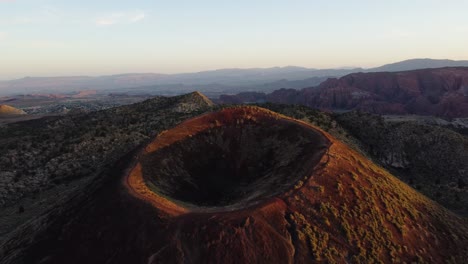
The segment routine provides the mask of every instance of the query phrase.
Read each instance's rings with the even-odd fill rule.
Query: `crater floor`
[[[143,179],[150,190],[186,207],[225,207],[232,208],[248,206],[291,189],[300,180],[308,176],[327,149],[328,141],[322,134],[296,121],[279,117],[271,112],[252,114],[252,109],[238,108],[224,110],[219,113],[212,113],[202,117],[205,127],[196,129],[200,122],[189,122],[156,138],[152,145],[162,143],[173,133],[177,133],[182,127],[187,133],[179,139],[155,150],[143,154],[140,159]]]

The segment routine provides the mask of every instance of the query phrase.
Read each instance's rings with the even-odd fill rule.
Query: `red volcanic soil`
[[[237,107],[203,115],[189,120],[161,134],[141,150],[115,166],[113,172],[85,190],[83,196],[77,197],[47,217],[21,231],[27,240],[12,239],[2,246],[0,260],[6,263],[25,262],[56,263],[326,263],[418,262],[441,263],[449,260],[462,264],[468,257],[468,226],[466,220],[458,217],[417,192],[319,128],[258,107]]]
[[[190,211],[230,211],[248,206],[291,189],[297,181],[308,177],[327,149],[329,142],[323,135],[316,131],[312,131],[307,125],[287,118],[282,118],[272,112],[245,107],[208,114],[185,122],[167,132],[161,133],[158,138],[146,147],[134,169],[127,178],[127,184],[132,194],[150,201],[158,208],[183,213]],[[167,196],[186,204],[183,208],[162,196]]]

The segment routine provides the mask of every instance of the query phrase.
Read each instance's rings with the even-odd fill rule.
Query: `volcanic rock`
[[[380,114],[409,114],[430,115],[448,117],[468,117],[468,97],[465,90],[468,85],[468,68],[441,68],[392,73],[387,72],[375,73],[360,73],[348,75],[337,80],[329,80],[321,84],[315,92],[309,89],[302,91],[306,94],[312,92],[312,96],[307,98],[306,104],[327,109],[357,109]]]
[[[322,83],[317,87],[305,88],[301,90],[287,89],[281,89],[268,94],[259,94],[254,98],[265,98],[269,102],[292,104],[298,104],[326,110],[359,110],[379,114],[408,114],[429,115],[452,118],[457,117],[468,117],[468,67],[427,69],[399,72],[353,73],[340,78],[332,78]],[[219,102],[224,103],[257,101],[251,98],[247,98],[242,94],[230,96],[221,96]]]

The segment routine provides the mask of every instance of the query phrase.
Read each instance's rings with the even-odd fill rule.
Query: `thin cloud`
[[[107,18],[100,18],[96,20],[96,24],[100,26],[107,26],[116,24],[116,20],[115,19]]]
[[[132,22],[137,22],[142,20],[145,19],[146,15],[143,13],[139,13],[141,14],[137,14],[133,16],[130,20]]]
[[[146,18],[146,14],[144,12],[138,11],[140,12],[125,12],[113,13],[106,15],[100,17],[95,20],[96,25],[101,26],[109,26],[119,24],[128,24],[140,22]]]

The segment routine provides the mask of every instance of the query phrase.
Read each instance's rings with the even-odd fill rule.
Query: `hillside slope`
[[[302,120],[320,127],[338,139],[388,170],[394,175],[420,192],[449,209],[464,217],[468,216],[468,131],[466,127],[468,123],[462,119],[457,119],[450,123],[444,120],[418,116],[384,116],[354,111],[340,114],[323,112],[303,106],[266,103],[260,106],[282,114]]]
[[[22,110],[18,109],[17,108],[6,105],[0,105],[0,117],[6,117],[19,115],[23,115],[27,114]]]
[[[44,211],[54,207],[57,202],[62,202],[64,198],[76,189],[81,190],[84,184],[92,180],[127,153],[156,134],[173,126],[186,119],[203,113],[211,108],[212,103],[199,93],[194,93],[173,97],[157,97],[138,103],[89,113],[47,118],[9,124],[0,128],[0,242],[12,230],[25,222],[35,218]]]
[[[279,263],[343,263],[414,262],[441,263],[445,262],[462,263],[467,259],[468,229],[466,221],[449,212],[417,192],[328,134],[314,126],[256,107],[241,107],[227,109],[188,120],[156,137],[141,149],[128,155],[103,173],[85,188],[78,191],[62,204],[19,229],[0,246],[0,262],[5,263],[37,262],[44,263]],[[242,184],[238,185],[241,196],[228,196],[229,192],[223,192],[221,198],[228,198],[228,204],[205,204],[192,197],[181,198],[176,190],[188,190],[203,182],[215,186],[222,186],[218,178],[202,178],[209,172],[222,172],[227,167],[213,163],[192,163],[204,158],[199,154],[195,160],[190,149],[213,148],[220,164],[232,165],[241,171],[250,172],[252,164],[242,162],[243,155],[255,155],[244,142],[252,142],[252,149],[264,144],[272,146],[271,154],[266,153],[255,165],[262,168],[263,177],[252,179],[258,188],[251,190]],[[272,173],[268,168],[268,157],[278,158],[285,153],[294,153],[302,158],[317,157],[297,167],[292,160],[278,160]],[[152,185],[152,169],[161,170],[155,175],[168,174],[168,184]],[[281,189],[269,189],[269,184],[282,179],[289,179]],[[262,135],[265,128],[274,128],[264,141],[255,142],[257,133]],[[281,170],[281,165],[302,169],[290,174]],[[274,148],[284,143],[300,148]],[[156,166],[153,161],[172,165],[165,167]],[[273,191],[262,197],[258,192]],[[214,173],[225,177],[238,176]]]
[[[466,186],[468,179],[468,138],[447,128],[422,124],[414,122],[405,122],[387,121],[379,116],[358,112],[349,112],[336,116],[336,121],[361,142],[361,149],[373,157],[378,162],[394,173],[400,178],[421,192],[461,215],[468,216],[468,190]]]

